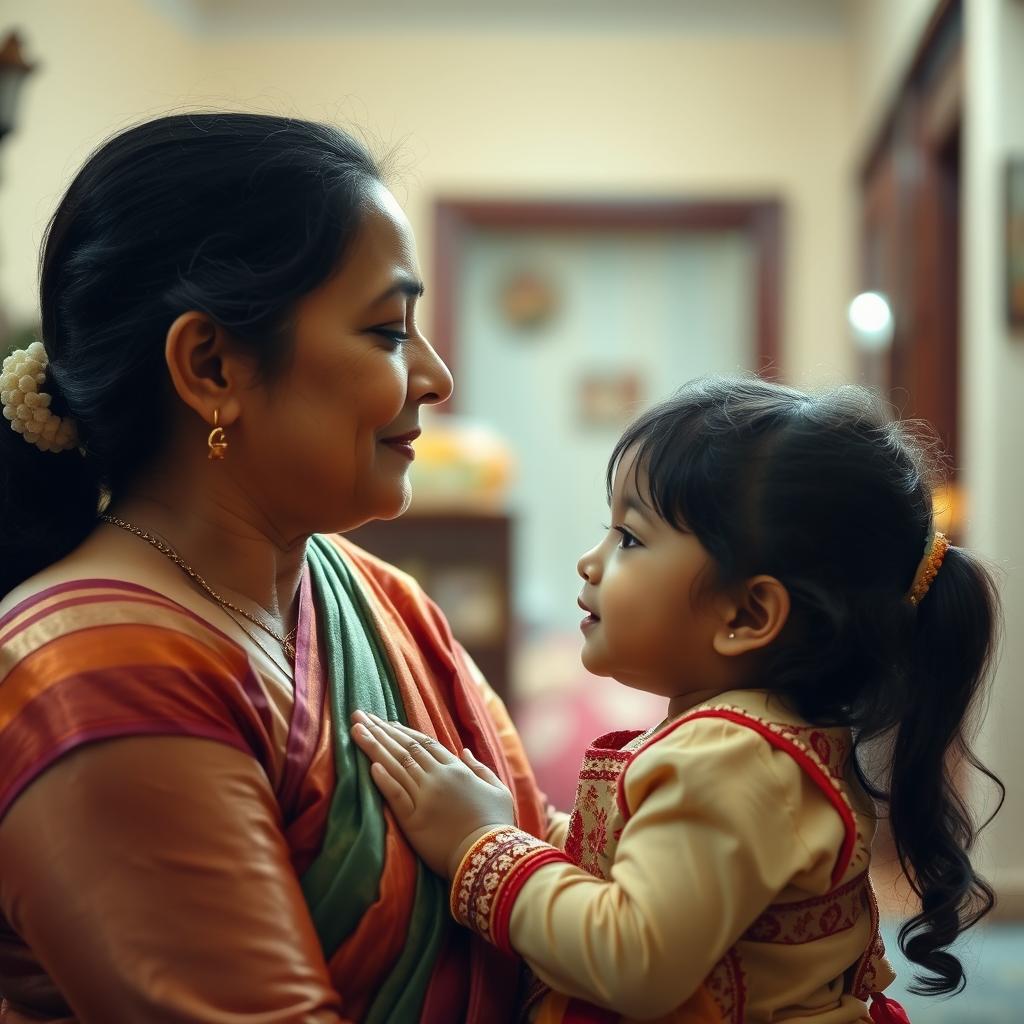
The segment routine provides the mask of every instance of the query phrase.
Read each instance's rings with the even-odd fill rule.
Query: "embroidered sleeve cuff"
[[[515,828],[503,826],[485,833],[467,852],[456,871],[452,884],[450,902],[452,915],[462,924],[474,930],[489,942],[506,952],[512,952],[509,942],[509,923],[515,900],[525,883],[539,867],[552,862],[571,863],[564,853],[527,833]]]

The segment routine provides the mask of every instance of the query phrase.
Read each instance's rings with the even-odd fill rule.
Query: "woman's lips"
[[[415,459],[415,452],[413,448],[413,443],[420,435],[421,431],[417,429],[404,434],[382,439],[381,443],[385,445],[411,462]]]

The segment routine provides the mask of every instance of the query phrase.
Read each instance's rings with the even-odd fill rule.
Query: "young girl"
[[[583,662],[591,672],[667,698],[666,720],[643,733],[617,732],[598,738],[585,755],[576,804],[561,848],[516,829],[508,792],[483,765],[399,724],[356,713],[353,736],[373,762],[372,776],[415,848],[436,871],[452,878],[451,907],[457,919],[502,949],[520,954],[535,974],[527,1012],[532,1021],[800,1022],[906,1021],[904,1010],[881,992],[894,979],[878,937],[878,914],[868,875],[878,800],[886,805],[896,850],[923,909],[901,929],[901,946],[920,971],[917,990],[934,995],[962,988],[964,971],[947,947],[992,907],[992,892],[967,859],[976,830],[951,777],[962,760],[983,770],[969,750],[965,728],[988,667],[998,610],[990,578],[975,559],[934,530],[927,452],[863,390],[848,386],[819,398],[761,380],[697,380],[632,425],[617,444],[609,465],[611,525],[597,546],[580,558]],[[884,777],[870,782],[862,750],[875,738],[884,760]]]

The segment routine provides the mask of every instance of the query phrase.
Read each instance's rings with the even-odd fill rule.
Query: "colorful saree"
[[[301,1019],[389,1022],[500,1022],[513,1016],[518,978],[517,961],[456,927],[448,915],[446,886],[415,857],[383,805],[348,734],[349,715],[357,707],[402,720],[456,749],[467,746],[504,779],[516,796],[519,826],[540,837],[547,827],[542,803],[506,713],[451,635],[444,618],[411,580],[338,538],[314,537],[309,544],[300,608],[294,694],[282,694],[235,643],[183,606],[137,584],[111,580],[81,580],[52,587],[12,609],[0,623],[0,823],[27,787],[67,754],[104,739],[172,736],[214,741],[253,757],[273,791],[279,828],[312,921],[341,1013]],[[22,933],[32,929],[0,916],[0,990],[8,1020],[98,1020],[67,1004]],[[18,900],[0,887],[0,896],[13,908]]]

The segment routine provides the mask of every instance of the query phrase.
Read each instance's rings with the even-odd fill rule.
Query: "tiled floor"
[[[1024,924],[993,924],[968,933],[957,945],[957,951],[967,975],[967,986],[962,994],[944,999],[908,995],[906,989],[912,978],[912,968],[901,956],[896,940],[897,926],[883,926],[887,952],[899,977],[886,993],[900,1001],[907,1010],[913,1024],[1024,1024]]]

